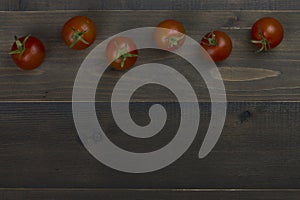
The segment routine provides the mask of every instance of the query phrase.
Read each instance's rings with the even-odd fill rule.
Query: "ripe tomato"
[[[232,50],[232,42],[230,38],[226,33],[219,31],[213,31],[208,33],[202,38],[202,39],[200,43],[202,47],[206,50],[212,59],[216,62],[222,61],[223,60],[227,58],[230,54]]]
[[[283,28],[279,21],[273,18],[269,17],[264,17],[266,18],[262,18],[255,22],[255,23],[252,27],[252,38],[251,42],[255,44],[260,48],[258,52],[265,50],[271,49],[279,45],[283,38],[283,34],[284,34]]]
[[[154,38],[156,43],[159,48],[166,50],[172,51],[177,49],[181,46],[182,46],[185,40],[185,30],[182,24],[175,20],[168,19],[170,20],[161,21],[157,26],[157,28],[154,33]]]
[[[96,28],[92,20],[87,17],[83,16],[75,16],[65,23],[62,30],[62,37],[66,45],[70,47],[71,48],[79,50],[84,49],[90,46],[94,41],[96,37]]]
[[[134,65],[137,59],[138,53],[138,52],[137,48],[135,44],[130,38],[126,37],[116,37],[109,41],[107,45],[106,50],[106,56],[108,60],[108,61],[113,68],[117,70],[124,70],[128,69]]]
[[[35,37],[29,35],[29,36],[22,37],[18,39],[19,38],[15,37],[15,41],[11,48],[11,52],[10,53],[13,60],[16,65],[21,68],[25,70],[29,70],[34,69],[41,65],[45,57],[45,48],[41,41]]]

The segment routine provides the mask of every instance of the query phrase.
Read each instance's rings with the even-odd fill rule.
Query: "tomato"
[[[116,37],[109,41],[107,45],[106,50],[106,56],[108,61],[113,68],[117,70],[125,70],[130,68],[134,65],[136,61],[138,56],[138,52],[137,48],[135,44],[130,38],[126,37]]]
[[[22,37],[18,39],[19,38],[15,37],[15,41],[11,48],[11,52],[10,53],[13,60],[16,65],[21,68],[25,70],[29,70],[34,69],[41,65],[45,57],[45,48],[43,44],[40,40],[35,37],[29,35],[29,36]]]
[[[63,27],[62,32],[62,36],[63,40],[67,46],[74,49],[81,50],[89,47],[94,41],[96,37],[96,29],[95,25],[92,20],[87,17],[83,16],[75,16],[66,22]]]
[[[156,29],[154,33],[154,38],[157,45],[160,49],[162,49],[172,51],[177,49],[181,46],[182,46],[185,40],[185,30],[182,24],[175,20],[173,20],[169,19],[161,22],[158,24]]]
[[[227,58],[230,54],[232,50],[232,42],[230,38],[226,33],[219,31],[213,31],[208,33],[202,38],[202,39],[200,43],[202,47],[206,50],[212,59],[216,62],[222,61],[223,60]]]
[[[255,44],[260,48],[258,51],[259,52],[270,49],[274,48],[281,43],[282,39],[283,39],[284,31],[282,26],[279,21],[273,18],[269,17],[264,17],[266,18],[262,18],[255,22],[255,23],[252,27],[252,38],[251,42]]]

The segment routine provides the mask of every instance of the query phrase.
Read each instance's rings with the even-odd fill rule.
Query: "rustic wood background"
[[[152,1],[144,0],[93,1],[89,0],[56,1],[46,0],[1,0],[0,6],[0,93],[0,199],[147,199],[187,199],[263,199],[300,199],[300,64],[299,54],[300,40],[297,36],[300,32],[300,3],[296,0],[281,1],[277,0],[250,1],[230,0],[213,1],[179,0]],[[197,159],[197,154],[209,123],[210,115],[208,92],[202,79],[194,75],[190,65],[174,55],[153,50],[142,50],[138,64],[146,63],[154,61],[171,65],[190,78],[191,83],[198,93],[201,116],[199,133],[189,150],[177,161],[168,167],[156,172],[144,174],[128,174],[116,171],[103,165],[92,157],[83,146],[76,132],[72,116],[71,94],[75,76],[80,64],[91,49],[109,36],[128,29],[144,26],[154,26],[165,18],[175,18],[185,25],[188,35],[198,40],[207,32],[217,28],[226,32],[232,37],[234,48],[232,54],[227,60],[217,64],[224,78],[229,102],[228,107],[228,114],[221,138],[209,156],[201,160]],[[171,140],[177,129],[179,108],[172,93],[161,87],[145,87],[134,94],[131,104],[133,118],[139,125],[148,123],[147,109],[155,102],[163,104],[167,110],[169,118],[164,131],[151,139],[143,140],[136,140],[123,134],[114,123],[109,108],[109,95],[116,80],[124,73],[108,70],[101,82],[104,86],[97,89],[96,106],[102,113],[100,121],[107,132],[110,139],[118,145],[133,151],[142,152],[158,149]],[[15,34],[21,36],[29,33],[37,36],[46,44],[47,56],[45,63],[38,69],[30,72],[19,70],[13,63],[8,53]],[[97,39],[93,46],[86,50],[78,52],[68,49],[61,41],[60,32],[65,20],[77,14],[86,15],[95,20],[98,30]],[[254,54],[255,47],[249,43],[251,25],[259,18],[265,16],[273,16],[281,21],[285,30],[285,38],[281,45],[272,51],[261,54]]]

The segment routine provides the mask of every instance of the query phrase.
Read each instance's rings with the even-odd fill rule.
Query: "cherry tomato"
[[[216,62],[222,61],[223,60],[227,58],[230,54],[232,50],[232,42],[230,38],[226,33],[219,31],[213,31],[208,33],[202,38],[202,39],[200,43],[202,47],[206,50],[212,59]]]
[[[185,40],[185,30],[182,24],[175,20],[168,19],[170,20],[161,21],[157,26],[157,28],[154,33],[154,38],[156,43],[159,48],[166,50],[172,51],[177,49],[181,46],[182,46]]]
[[[11,48],[11,52],[10,53],[13,60],[16,65],[21,68],[25,70],[29,70],[34,69],[41,65],[45,57],[45,48],[43,44],[40,40],[35,37],[29,35],[29,36],[22,37],[18,39],[19,38],[15,37],[15,41]]]
[[[113,68],[117,70],[125,70],[130,68],[134,65],[136,61],[138,56],[138,52],[137,48],[135,44],[130,38],[126,37],[116,37],[109,41],[109,42],[106,48],[106,56],[108,61]]]
[[[92,20],[87,17],[83,16],[75,16],[66,22],[63,27],[62,32],[62,36],[63,40],[67,46],[74,49],[81,50],[89,47],[94,41],[96,37],[96,29],[95,25]]]
[[[258,51],[259,52],[270,49],[274,48],[281,43],[282,39],[283,39],[284,31],[282,26],[279,21],[273,18],[269,17],[264,17],[266,18],[262,18],[255,22],[255,23],[252,27],[252,38],[251,42],[255,44],[260,48]]]

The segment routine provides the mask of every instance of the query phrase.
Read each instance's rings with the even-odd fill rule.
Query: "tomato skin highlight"
[[[260,48],[258,51],[267,50],[272,49],[279,45],[283,39],[284,33],[283,27],[277,19],[270,17],[265,17],[256,21],[252,27],[251,33],[252,37],[252,42]]]
[[[36,68],[40,66],[43,62],[46,54],[45,52],[45,48],[42,42],[37,38],[33,36],[25,36],[18,39],[22,44],[26,37],[28,37],[28,38],[25,44],[25,49],[21,56],[19,53],[11,54],[11,56],[15,64],[22,69],[27,70],[31,70]],[[11,52],[18,50],[18,48],[16,43],[15,41],[11,48]]]
[[[157,28],[154,33],[154,39],[156,43],[156,44],[159,48],[164,50],[173,51],[181,47],[184,43],[185,39],[185,35],[186,33],[184,28],[182,24],[175,20],[169,19],[161,22],[156,26]]]
[[[225,60],[231,54],[232,48],[232,42],[229,36],[225,33],[221,31],[216,31],[218,30],[207,33],[203,38],[202,37],[200,44],[207,52],[213,60],[213,61],[218,62]]]
[[[75,16],[67,21],[64,25],[61,33],[63,40],[67,46],[73,49],[80,50],[88,48],[95,40],[96,38],[96,28],[94,22],[89,18],[85,16]],[[81,38],[83,39],[79,39],[76,43],[76,39],[74,39],[74,35],[77,31]],[[82,35],[79,34],[80,33],[82,33]]]
[[[123,37],[119,36],[121,37],[116,37],[109,41],[106,48],[106,56],[109,63],[115,70],[126,70],[132,67],[135,63],[138,57],[138,52],[137,47],[133,41],[129,38],[127,37]]]

